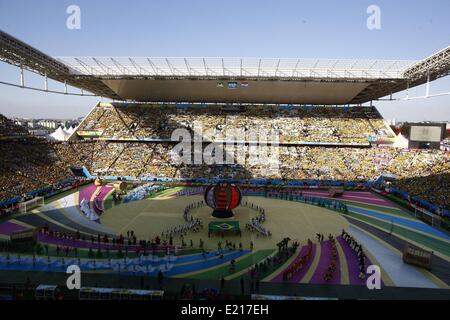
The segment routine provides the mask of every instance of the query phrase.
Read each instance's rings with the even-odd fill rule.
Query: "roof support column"
[[[406,98],[408,101],[409,97],[409,79],[407,82],[406,94]]]
[[[24,87],[25,83],[24,85],[24,71],[22,65],[20,67],[20,83],[21,87]]]

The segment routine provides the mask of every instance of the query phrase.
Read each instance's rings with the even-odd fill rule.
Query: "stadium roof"
[[[167,58],[163,57],[55,57],[58,61],[70,67],[74,73],[103,77],[134,77],[138,76],[161,77],[220,77],[266,79],[287,79],[291,80],[308,78],[331,79],[384,79],[401,78],[408,67],[418,62],[416,61],[382,60],[321,59],[301,59],[265,58],[189,57],[184,58],[180,57]]]
[[[130,100],[146,102],[193,102],[258,103],[333,104],[355,104],[377,99],[436,79],[450,74],[450,46],[422,61],[396,60],[305,59],[263,58],[197,58],[133,57],[51,57],[0,30],[0,60],[91,92],[97,95],[117,100]]]

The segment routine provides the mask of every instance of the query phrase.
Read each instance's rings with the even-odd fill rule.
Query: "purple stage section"
[[[299,252],[298,253],[295,259],[290,263],[288,267],[284,269],[275,277],[270,281],[272,282],[283,282],[283,274],[286,269],[288,269],[297,261],[307,252],[307,246],[303,246]],[[289,282],[291,282],[290,280]]]
[[[27,228],[17,224],[8,221],[0,224],[0,234],[6,235],[8,236],[15,232],[20,231],[26,230]]]
[[[84,199],[89,202],[93,194],[97,188],[96,186],[92,185],[90,186],[89,186],[80,190],[79,195],[79,204]]]
[[[367,192],[357,192],[345,191],[342,196],[334,197],[338,200],[340,199],[345,200],[365,203],[373,205],[378,205],[387,207],[392,208],[396,208],[387,201],[383,199],[379,198],[375,195]],[[303,191],[303,195],[311,196],[315,196],[331,198],[328,191],[318,190],[313,191]]]
[[[366,285],[367,276],[364,280],[359,278],[359,260],[357,255],[355,251],[354,252],[341,236],[338,236],[337,239],[343,250],[346,258],[348,267],[349,275],[349,285]],[[366,254],[365,265],[366,267],[372,264],[372,263]],[[384,284],[383,279],[381,282],[383,286]]]
[[[96,198],[100,201],[103,202],[106,198],[108,194],[113,188],[114,187],[108,186],[102,186],[98,195]]]
[[[344,253],[347,263],[349,275],[349,284],[352,285],[361,285],[365,284],[366,280],[365,279],[361,279],[358,277],[359,273],[359,260],[357,255],[355,251],[353,251],[350,247],[340,235],[337,239]],[[366,257],[366,261],[367,263],[367,259]],[[368,265],[370,264],[369,262]]]
[[[101,215],[103,212],[103,206],[101,201],[96,197],[97,198],[94,198],[93,204],[93,208],[95,212],[97,215]]]
[[[114,187],[108,186],[101,186],[99,190],[98,195],[94,198],[94,202],[91,206],[90,201],[97,189],[97,186],[89,186],[89,187],[82,189],[79,194],[79,203],[84,199],[85,199],[89,202],[89,206],[92,207],[97,214],[100,215],[103,213],[103,202],[106,198],[108,194],[113,188]]]
[[[321,245],[321,254],[319,263],[309,283],[322,284],[341,284],[340,280],[341,274],[339,256],[337,257],[336,266],[336,271],[334,272],[332,280],[326,282],[323,277],[331,259],[331,245],[329,241],[324,241]],[[366,278],[362,279],[359,278],[359,261],[356,253],[352,250],[340,235],[336,238],[344,253],[344,257],[347,263],[349,275],[349,285],[366,285]],[[285,282],[294,283],[299,283],[308,271],[310,268],[317,252],[317,245],[313,243],[311,258],[303,267],[303,268],[293,275],[291,279]],[[283,270],[272,279],[271,282],[279,283],[283,282],[283,272],[291,266],[296,261],[306,254],[307,250],[307,246],[304,245],[294,261],[287,268]],[[370,259],[366,256],[366,266],[372,265]]]
[[[312,252],[311,253],[311,257],[309,261],[305,263],[305,264],[302,269],[301,269],[296,273],[292,276],[292,278],[288,281],[286,282],[294,283],[298,283],[305,275],[309,269],[310,268],[315,256],[316,252],[316,244],[313,244]],[[282,272],[273,279],[272,278],[272,282],[283,282],[282,276],[284,271],[284,269]],[[302,256],[306,254],[307,250],[307,246],[304,246],[301,251],[299,255],[296,259],[296,260],[301,258]]]
[[[331,260],[331,242],[328,240],[322,242],[321,247],[321,254],[320,258],[319,263],[309,283],[320,284],[340,284],[340,273],[339,254],[336,261],[336,270],[334,271],[332,279],[326,282],[323,277]]]
[[[49,244],[61,246],[66,247],[74,247],[82,249],[90,249],[97,250],[99,247],[101,250],[105,250],[108,248],[111,250],[117,250],[121,247],[123,251],[127,247],[130,252],[134,252],[138,250],[142,251],[142,247],[137,245],[117,245],[113,246],[113,244],[109,243],[108,244],[104,243],[98,243],[96,239],[93,244],[91,241],[75,240],[63,239],[52,237],[42,233],[38,233],[38,241]],[[174,250],[174,246],[165,246],[165,247],[161,245],[157,250],[161,250],[168,247],[172,251]],[[151,251],[151,248],[146,250]]]

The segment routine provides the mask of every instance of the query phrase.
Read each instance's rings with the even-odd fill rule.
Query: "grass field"
[[[244,197],[243,201],[251,202],[265,209],[267,220],[263,225],[273,233],[271,238],[262,237],[245,230],[245,225],[252,217],[258,215],[257,211],[250,208],[240,206],[234,210],[235,215],[234,219],[239,221],[242,232],[242,239],[237,235],[230,235],[225,238],[236,243],[242,242],[247,248],[252,240],[256,249],[271,249],[276,248],[276,244],[285,237],[304,242],[309,238],[314,239],[318,230],[326,236],[330,233],[336,235],[348,226],[348,222],[336,212],[319,207],[301,203],[257,197]],[[201,196],[188,196],[174,197],[172,192],[164,192],[160,196],[116,206],[108,210],[102,215],[101,222],[119,234],[125,234],[129,230],[133,230],[138,238],[147,239],[153,238],[164,230],[184,223],[183,216],[183,210],[188,204],[202,200]],[[205,227],[198,233],[189,233],[184,239],[189,245],[190,239],[194,241],[194,246],[198,246],[200,237],[204,241],[206,248],[213,249],[217,247],[217,241],[224,241],[219,235],[208,238],[207,224],[216,219],[211,216],[212,209],[207,206],[191,211],[193,216],[201,219]],[[181,238],[174,238],[175,244],[181,244]]]

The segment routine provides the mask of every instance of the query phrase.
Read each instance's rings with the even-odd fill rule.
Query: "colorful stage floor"
[[[428,288],[449,288],[450,274],[441,273],[437,276],[432,272],[402,263],[401,252],[360,225],[366,225],[388,232],[402,240],[433,251],[443,263],[450,263],[450,236],[416,219],[408,212],[376,194],[369,192],[345,192],[341,199],[347,203],[349,210],[348,216],[350,223],[346,228],[363,246],[368,256],[368,263],[381,265],[383,284],[389,286]],[[276,252],[275,246],[269,247],[258,247],[253,252],[244,247],[244,251],[223,251],[223,257],[211,248],[205,257],[199,253],[166,257],[149,256],[124,259],[85,259],[53,257],[38,257],[33,261],[32,256],[11,254],[8,260],[5,254],[0,254],[0,270],[14,270],[48,272],[65,272],[65,266],[73,263],[80,264],[83,271],[94,273],[106,273],[128,275],[155,276],[160,270],[168,277],[214,280],[221,279],[238,279],[242,277],[249,277],[249,269]],[[292,257],[266,275],[263,280],[270,283],[291,283],[345,285],[365,285],[366,279],[359,279],[358,260],[356,255],[336,232],[336,244],[338,253],[337,268],[330,280],[325,282],[323,276],[330,260],[330,241],[319,243],[314,241],[310,260],[288,280],[283,280],[283,271],[306,253],[307,248],[304,241],[300,241],[301,245]],[[86,220],[77,210],[76,205],[82,195],[91,199],[95,191],[93,187],[78,194],[70,195],[57,201],[37,212],[21,215],[0,223],[0,238],[7,238],[13,232],[24,230],[29,226],[42,227],[45,223],[59,232],[72,232],[76,229],[88,234],[94,234],[106,231],[115,232],[107,226]],[[81,251],[99,247],[88,242],[65,243],[41,235],[39,241],[51,246],[67,246],[78,247]],[[304,191],[304,195],[328,198],[327,191]],[[279,202],[285,202],[287,207],[299,205],[314,209],[314,206],[293,203],[286,200],[273,200]],[[166,190],[163,199],[173,201],[174,193]],[[266,203],[263,197],[249,197],[254,203]],[[184,196],[185,204],[189,203],[199,196]],[[158,198],[146,203],[148,209],[153,202],[158,208]],[[235,260],[235,267],[231,271],[230,266],[231,260]],[[333,215],[343,215],[337,212],[321,208],[328,211]],[[360,222],[358,226],[352,224],[350,219]],[[263,239],[254,238],[255,243]],[[158,216],[164,215],[164,210]]]

